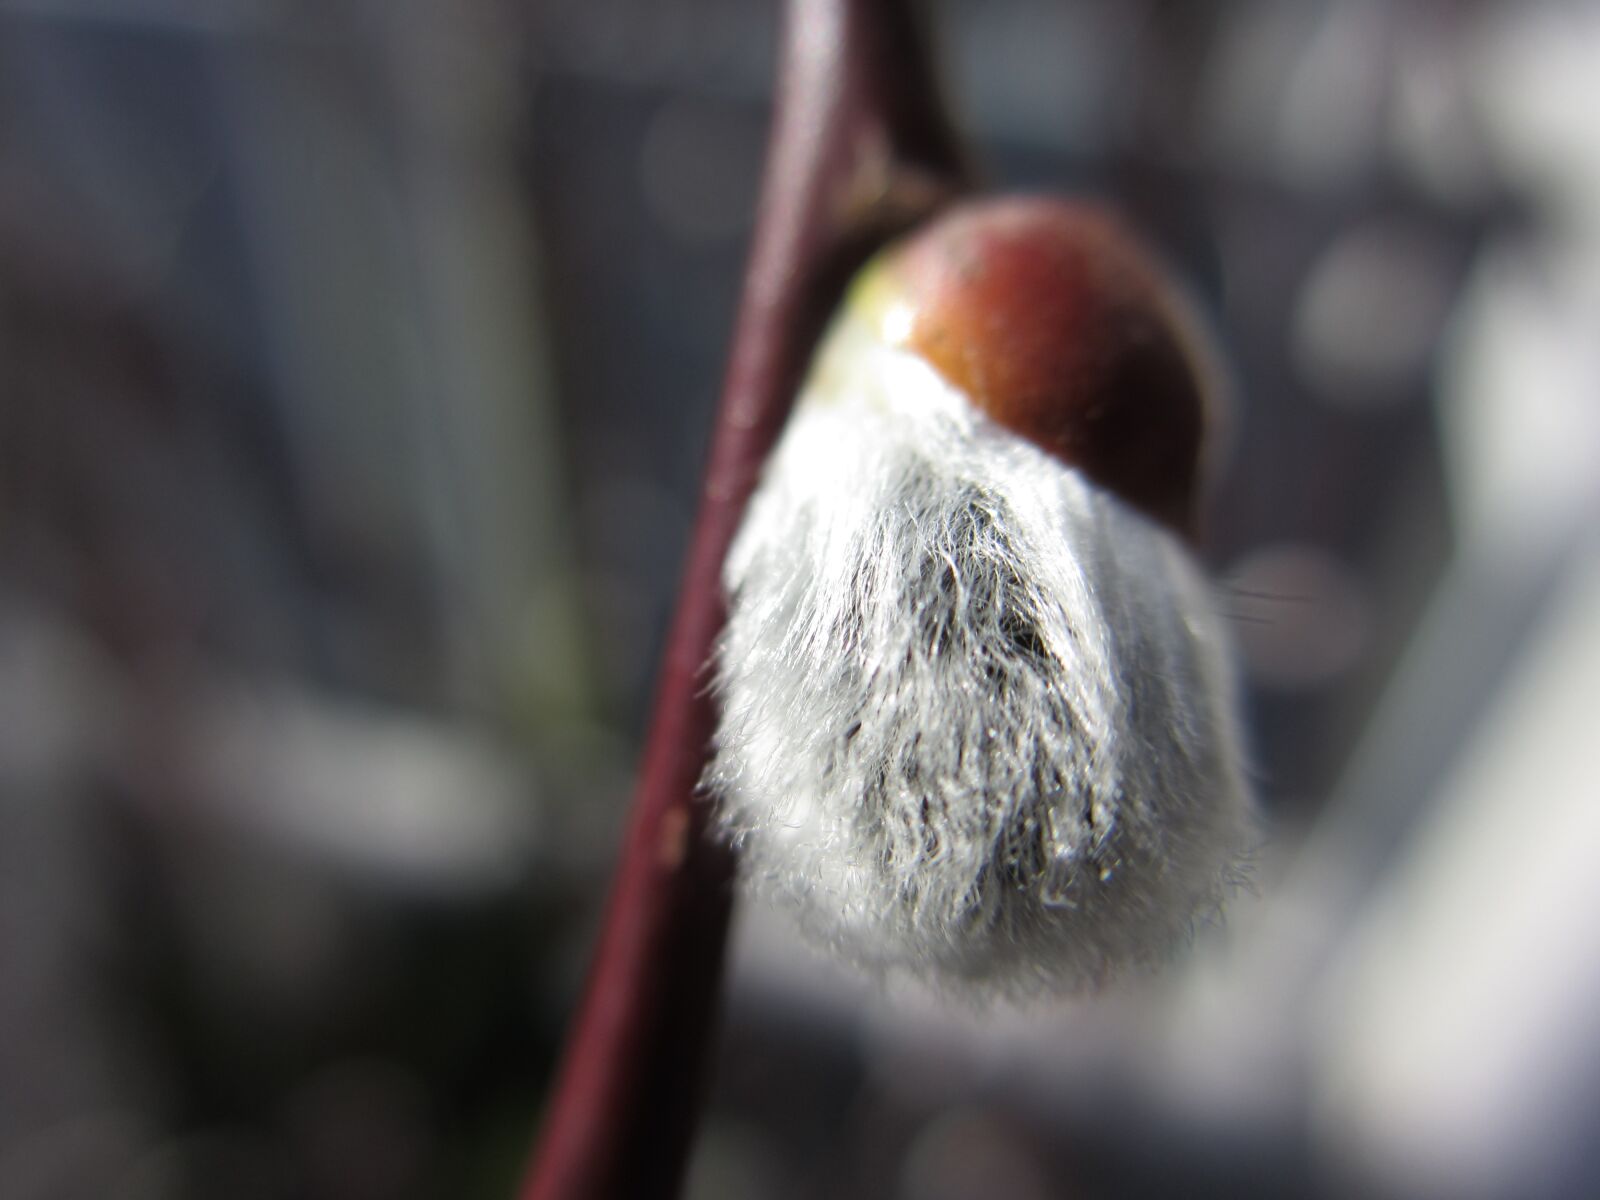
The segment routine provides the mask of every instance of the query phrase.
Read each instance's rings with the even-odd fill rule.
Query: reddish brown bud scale
[[[861,294],[884,339],[921,355],[983,412],[1180,533],[1190,533],[1212,364],[1199,323],[1140,240],[1112,215],[1092,203],[1043,198],[1012,198],[959,205],[887,252]]]

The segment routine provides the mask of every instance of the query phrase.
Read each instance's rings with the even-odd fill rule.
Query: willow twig
[[[724,621],[720,569],[745,504],[789,410],[814,345],[849,276],[883,242],[931,213],[961,189],[968,173],[943,111],[912,0],[789,0],[786,10],[775,116],[756,229],[697,518],[665,654],[633,809],[590,978],[569,1039],[521,1200],[669,1197],[676,1193],[698,1102],[731,905],[732,854],[708,834],[706,806],[696,794],[715,720],[705,669]]]

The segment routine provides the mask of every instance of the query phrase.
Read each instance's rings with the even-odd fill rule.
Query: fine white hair
[[[870,968],[898,968],[959,990],[1018,994],[1099,982],[1114,966],[1162,959],[1221,898],[1234,874],[1251,825],[1223,639],[1208,586],[1175,536],[1081,475],[981,414],[921,359],[878,342],[847,319],[834,331],[756,492],[724,569],[731,614],[716,662],[722,715],[707,779],[724,831],[738,843],[747,887],[795,912],[804,931]]]

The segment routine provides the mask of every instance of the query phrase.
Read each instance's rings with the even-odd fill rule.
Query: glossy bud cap
[[[995,422],[1019,434],[1182,535],[1190,533],[1214,359],[1198,319],[1139,238],[1109,211],[1091,202],[1024,196],[959,204],[881,254],[864,272],[851,295],[851,304],[884,341],[918,354]]]

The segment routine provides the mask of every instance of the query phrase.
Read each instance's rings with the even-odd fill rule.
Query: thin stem
[[[964,186],[966,168],[942,109],[911,0],[792,0],[787,4],[775,118],[756,230],[697,519],[661,671],[637,792],[589,982],[571,1033],[521,1200],[671,1197],[676,1193],[698,1103],[731,905],[732,854],[708,834],[706,807],[696,792],[716,719],[706,669],[724,620],[720,570],[746,501],[788,412],[815,342],[851,274],[881,242],[928,215]]]

